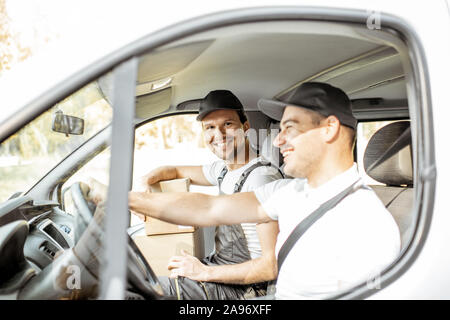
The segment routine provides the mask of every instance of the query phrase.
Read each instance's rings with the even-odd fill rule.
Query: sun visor
[[[136,118],[141,119],[147,119],[151,117],[162,113],[168,110],[170,107],[172,96],[172,88],[170,87],[165,89],[151,94],[140,96],[136,98]]]
[[[166,48],[144,55],[140,57],[138,75],[138,84],[149,82],[151,82],[173,76],[185,68],[208,48],[215,40],[205,40],[197,42],[181,45],[176,47]]]

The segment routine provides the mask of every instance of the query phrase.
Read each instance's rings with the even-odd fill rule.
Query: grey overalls
[[[248,299],[266,294],[267,282],[247,285],[229,284],[210,282],[201,282],[182,277],[176,279],[172,279],[167,277],[159,277],[161,284],[166,294],[177,297],[179,299],[206,299],[210,300],[237,299]],[[242,263],[251,259],[250,253],[248,249],[246,237],[240,223],[234,225],[221,225],[216,227],[215,234],[215,251],[210,255],[201,260],[202,263],[209,265],[225,265]],[[251,172],[258,167],[263,166],[271,166],[271,162],[259,161],[244,171],[235,185],[234,193],[240,192],[244,183]],[[222,182],[228,170],[225,166],[218,178],[218,183],[220,194],[223,194],[221,187]]]

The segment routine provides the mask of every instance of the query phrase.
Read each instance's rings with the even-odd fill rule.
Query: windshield
[[[104,128],[112,121],[112,109],[105,99],[97,82],[92,82],[54,106],[30,122],[6,140],[0,144],[0,179],[2,186],[0,190],[0,202],[5,201],[17,192],[26,192],[48,172],[63,159],[86,141]],[[80,135],[73,135],[52,131],[52,122],[56,112],[61,112],[65,115],[74,116],[84,120],[84,132]]]

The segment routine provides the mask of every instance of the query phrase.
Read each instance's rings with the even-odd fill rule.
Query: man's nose
[[[278,148],[279,148],[286,143],[284,135],[281,130],[277,135],[273,141],[273,145]]]
[[[217,126],[214,131],[214,132],[213,136],[217,139],[218,137],[222,137],[220,138],[225,139],[226,135],[226,131],[225,128],[219,127],[221,126]]]

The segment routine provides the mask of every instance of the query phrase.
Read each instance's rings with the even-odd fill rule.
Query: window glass
[[[64,210],[70,214],[75,215],[76,211],[70,192],[66,192],[69,187],[74,183],[79,182],[83,182],[88,183],[90,180],[92,178],[104,185],[108,187],[109,183],[110,154],[110,147],[108,147],[101,152],[92,159],[73,175],[65,182],[62,188],[64,199]]]
[[[171,165],[171,166],[182,165],[202,165],[210,163],[219,159],[204,145],[201,123],[195,120],[197,115],[191,114],[186,115],[179,115],[162,118],[148,123],[136,129],[135,138],[134,170],[133,175],[133,189],[142,189],[141,177],[150,171],[160,166]],[[192,186],[195,188],[203,188],[198,186]]]
[[[64,158],[70,154],[87,140],[96,134],[110,123],[112,118],[112,110],[98,86],[97,82],[92,82],[54,106],[33,120],[13,135],[0,144],[0,179],[2,183],[0,190],[0,202],[7,200],[11,195],[17,192],[26,192],[50,170]],[[84,132],[80,135],[68,135],[52,130],[52,123],[56,112],[62,112],[66,115],[78,117],[84,119]]]
[[[142,180],[143,176],[153,169],[161,166],[192,165],[202,165],[210,163],[219,159],[204,145],[201,123],[196,120],[196,114],[189,114],[187,115],[178,115],[162,118],[148,123],[138,128],[135,133],[135,147],[133,173],[133,190],[138,191],[142,191],[146,188]],[[215,187],[190,185],[190,192],[199,192],[211,194],[217,194],[217,188]],[[138,218],[132,215],[131,225],[141,222]]]

